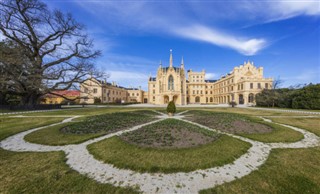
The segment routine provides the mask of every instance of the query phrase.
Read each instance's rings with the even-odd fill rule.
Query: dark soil
[[[156,119],[154,115],[160,115],[152,111],[144,110],[142,111],[122,112],[107,114],[92,116],[81,122],[75,123],[64,127],[59,130],[63,133],[72,134],[85,134],[102,133],[107,134],[122,130],[128,129],[134,126],[149,122]]]
[[[185,118],[190,121],[198,123],[211,128],[216,129],[221,131],[235,134],[240,133],[252,134],[261,133],[268,133],[272,131],[273,129],[272,127],[265,124],[259,123],[262,122],[257,119],[249,118],[249,117],[237,114],[229,113],[219,113],[204,111],[189,111],[186,116]]]
[[[188,123],[174,119],[166,119],[166,120],[150,125],[146,126],[142,128],[132,132],[126,133],[120,136],[121,139],[131,144],[137,145],[142,147],[165,148],[185,148],[194,147],[206,144],[212,142],[218,138],[218,134]]]

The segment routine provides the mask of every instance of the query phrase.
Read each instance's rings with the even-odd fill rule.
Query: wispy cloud
[[[307,15],[311,16],[320,15],[320,3],[318,0],[314,1],[307,0],[305,1],[280,1],[276,3],[275,2],[271,3],[268,4],[269,9],[267,9],[265,14],[269,17],[269,21],[276,21],[290,18],[301,15]]]
[[[182,36],[193,39],[208,42],[217,45],[231,48],[245,55],[253,55],[255,54],[264,47],[266,46],[266,40],[253,38],[254,39],[242,38],[236,38],[236,36],[234,36],[224,33],[218,31],[213,29],[208,28],[204,26],[195,25],[190,27],[175,29],[175,33]]]
[[[133,1],[135,2],[91,1],[74,1],[81,7],[97,17],[103,23],[105,23],[107,29],[114,33],[125,33],[133,34],[146,33],[176,36],[194,40],[207,42],[217,46],[230,48],[244,55],[254,55],[274,42],[265,37],[256,37],[252,35],[245,37],[239,36],[239,31],[244,30],[242,26],[249,26],[253,24],[265,23],[282,20],[301,15],[307,15],[311,16],[320,15],[319,1],[257,1],[240,0],[240,3],[214,1],[212,2],[183,2],[177,1],[163,2]],[[226,33],[222,30],[226,28],[233,33]],[[222,21],[231,25],[221,25]],[[235,21],[241,21],[239,25]],[[249,31],[251,29],[245,28]]]
[[[307,84],[311,82],[314,83],[320,83],[320,70],[319,68],[315,70],[302,70],[301,73],[296,75],[290,76],[281,77],[280,79],[284,80],[284,86],[287,87],[298,84]]]
[[[126,87],[137,87],[141,86],[143,88],[141,89],[147,90],[147,86],[148,78],[149,76],[146,74],[138,72],[130,71],[108,71],[108,74],[110,74],[109,81],[114,81],[119,85]]]
[[[215,73],[206,73],[205,78],[206,79],[208,80],[217,78],[219,76]]]
[[[137,56],[125,55],[108,53],[103,58],[98,61],[99,67],[109,75],[108,81],[115,81],[120,85],[126,87],[131,87],[129,86],[136,87],[140,86],[146,90],[149,76],[151,72],[153,72],[158,66],[157,62],[150,59],[145,58]]]
[[[150,33],[158,33],[176,36],[195,40],[208,42],[214,45],[233,49],[245,55],[253,55],[255,54],[267,45],[265,39],[259,38],[250,38],[244,37],[238,38],[238,34],[227,34],[217,28],[207,24],[199,25],[194,25],[199,22],[192,18],[185,10],[180,8],[191,6],[189,3],[183,4],[170,2],[169,4],[159,3],[154,4],[142,2],[126,5],[121,4],[123,3],[99,2],[101,1],[88,3],[79,1],[78,4],[85,9],[100,18],[102,17],[112,23],[117,21],[120,27],[122,25],[126,32],[132,28],[138,33],[142,31]],[[166,14],[163,15],[162,8],[166,8]]]

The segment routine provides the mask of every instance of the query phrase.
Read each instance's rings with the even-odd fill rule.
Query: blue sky
[[[95,41],[95,48],[102,50],[103,56],[97,60],[97,66],[110,74],[109,81],[115,81],[121,85],[147,88],[147,80],[150,74],[154,76],[161,60],[164,66],[168,65],[169,59],[169,50],[173,49],[174,65],[179,66],[182,56],[184,57],[185,67],[197,71],[206,70],[209,79],[218,79],[222,75],[230,72],[234,66],[238,66],[248,60],[253,61],[256,66],[263,66],[265,77],[279,78],[284,81],[283,87],[302,83],[320,83],[320,1],[223,1],[218,0],[210,1],[139,1],[67,0],[63,1],[45,0],[50,8],[56,8],[72,13],[75,18],[86,26],[89,34]]]

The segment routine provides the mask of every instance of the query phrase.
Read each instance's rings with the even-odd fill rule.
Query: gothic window
[[[170,75],[168,81],[168,90],[174,90],[174,80],[172,75]]]
[[[258,89],[261,89],[261,83],[258,83]]]

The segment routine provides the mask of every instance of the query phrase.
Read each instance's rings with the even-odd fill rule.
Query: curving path
[[[120,135],[125,132],[136,130],[144,126],[159,122],[170,117],[162,113],[157,120],[133,127],[127,130],[121,131],[86,141],[80,144],[74,144],[62,146],[51,146],[29,143],[24,140],[24,136],[35,131],[51,126],[57,125],[63,123],[70,122],[74,119],[81,116],[75,116],[66,119],[61,122],[46,126],[37,128],[22,132],[7,138],[0,142],[0,147],[7,150],[20,152],[29,151],[38,152],[63,151],[66,153],[67,163],[71,168],[101,183],[109,183],[118,186],[124,186],[137,187],[145,193],[196,193],[200,190],[210,188],[242,177],[249,174],[253,171],[258,169],[267,159],[272,149],[277,148],[301,148],[314,147],[320,145],[320,138],[314,134],[299,128],[287,125],[276,123],[300,132],[304,135],[304,139],[300,141],[292,143],[263,143],[235,135],[223,132],[189,121],[183,119],[183,115],[184,111],[171,118],[182,120],[209,130],[228,135],[249,143],[253,146],[247,152],[232,163],[217,167],[185,173],[174,173],[170,174],[156,173],[139,173],[131,170],[119,169],[95,159],[87,150],[87,145],[109,138],[116,135]],[[269,123],[273,121],[260,117]]]

